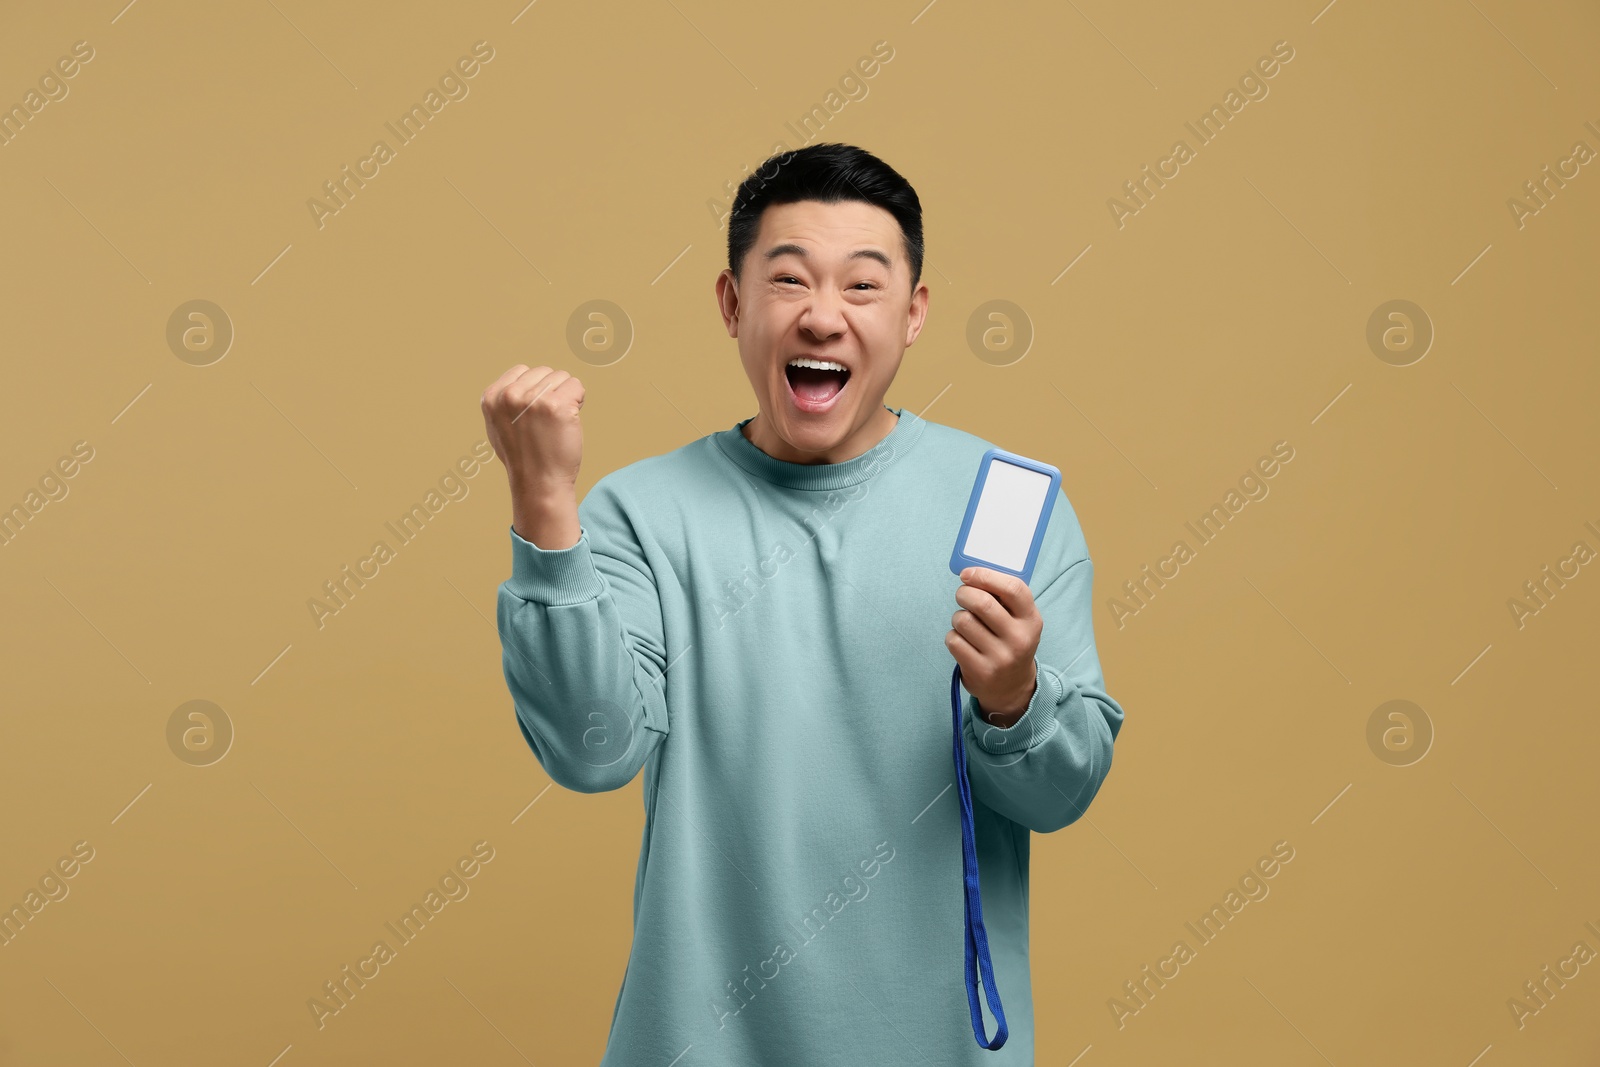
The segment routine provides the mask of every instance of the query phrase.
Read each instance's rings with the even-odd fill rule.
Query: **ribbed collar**
[[[744,470],[767,481],[790,488],[804,490],[833,490],[857,484],[874,476],[913,447],[920,438],[926,423],[914,413],[904,408],[897,409],[884,405],[886,409],[898,415],[895,425],[886,436],[866,452],[854,458],[836,463],[801,464],[777,459],[764,452],[744,436],[743,429],[755,416],[740,421],[731,428],[712,435],[717,445],[726,456]]]

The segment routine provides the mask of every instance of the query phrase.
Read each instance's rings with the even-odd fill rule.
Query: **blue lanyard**
[[[965,919],[965,979],[974,1034],[979,1046],[997,1051],[1005,1042],[1009,1032],[996,986],[982,914],[971,795],[967,772],[960,694],[960,668],[958,664],[953,671],[951,684],[954,736],[953,754],[957,784],[959,789],[963,855]],[[987,1001],[998,1023],[996,1034],[992,1042],[987,1038],[978,997],[978,971],[980,964]]]

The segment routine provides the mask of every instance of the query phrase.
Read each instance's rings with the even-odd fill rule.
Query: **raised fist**
[[[575,491],[582,455],[581,408],[586,394],[582,382],[565,371],[543,366],[531,368],[519,364],[509,369],[484,392],[481,403],[488,439],[508,473],[513,494]]]

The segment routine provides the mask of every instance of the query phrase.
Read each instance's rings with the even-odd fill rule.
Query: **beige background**
[[[1506,202],[1580,140],[1600,151],[1594,6],[1460,2],[1225,5],[827,3],[766,8],[695,0],[365,5],[111,1],[13,10],[0,37],[0,103],[16,103],[81,39],[95,55],[0,153],[5,388],[0,393],[0,505],[19,503],[79,440],[94,456],[0,553],[4,727],[0,904],[18,903],[79,840],[95,855],[0,953],[0,1064],[596,1063],[627,954],[642,810],[638,782],[607,796],[553,788],[516,730],[492,618],[510,562],[503,469],[490,465],[320,630],[306,605],[481,440],[480,391],[510,364],[552,362],[587,384],[585,488],[606,471],[732,425],[756,407],[712,303],[726,238],[712,208],[880,40],[894,54],[821,131],[878,153],[915,183],[926,210],[931,313],[887,400],[1060,466],[1097,566],[1096,624],[1108,687],[1128,711],[1112,775],[1085,820],[1033,846],[1033,946],[1040,1063],[1590,1064],[1600,1055],[1600,964],[1589,964],[1519,1028],[1506,1002],[1583,942],[1600,952],[1594,668],[1600,577],[1589,564],[1519,629],[1506,602],[1581,541],[1600,552],[1595,299],[1600,174],[1591,162],[1520,228]],[[319,1031],[306,1005],[479,840],[495,851],[458,900]],[[1269,888],[1120,1029],[1108,1005],[1279,840],[1296,850]],[[1296,457],[1123,628],[1105,605],[1280,440]],[[1255,100],[1120,229],[1106,205],[1281,39],[1295,50]],[[338,214],[317,227],[306,204],[481,39],[495,56]],[[190,366],[167,346],[168,317],[196,298],[222,307],[236,335],[220,362]],[[193,767],[168,746],[168,720],[188,700],[214,701],[236,732],[223,760]],[[1397,298],[1420,306],[1436,335],[1420,362],[1390,366],[1367,345],[1368,318]],[[595,298],[622,307],[635,335],[622,360],[567,349],[568,316]],[[1024,359],[968,347],[968,319],[991,299],[1021,307],[1035,336]],[[1434,736],[1425,756],[1368,745],[1374,709],[1396,698],[1418,705]]]

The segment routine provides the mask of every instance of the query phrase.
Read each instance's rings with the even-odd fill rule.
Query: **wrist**
[[[577,497],[576,478],[557,475],[545,475],[508,470],[508,481],[513,498],[522,498],[530,501],[543,500],[558,501]]]
[[[1000,729],[1006,729],[1013,725],[1023,717],[1037,689],[1037,673],[1020,697],[1003,701],[996,701],[993,707],[988,706],[974,696],[974,700],[981,718],[990,725]]]
[[[981,702],[977,702],[978,710],[982,719],[988,724],[1000,729],[1006,729],[1012,726],[1024,716],[1027,706],[1026,702],[1014,710],[993,711],[984,706]]]
[[[581,534],[575,489],[557,486],[535,490],[525,489],[512,495],[512,526],[518,536],[544,550],[558,550],[572,547],[579,541]]]

